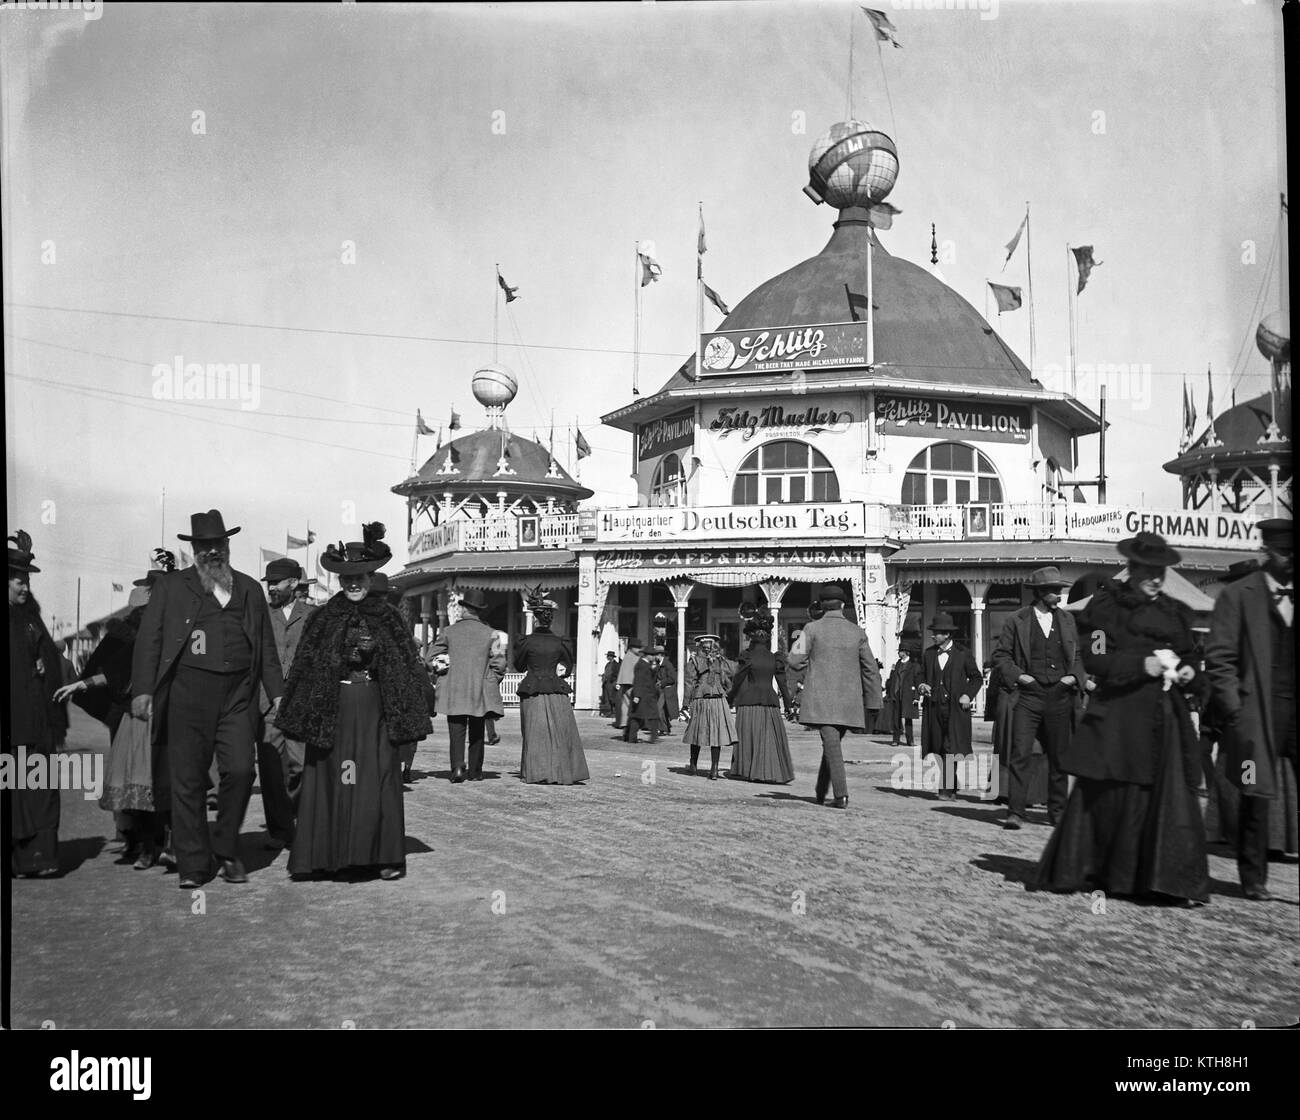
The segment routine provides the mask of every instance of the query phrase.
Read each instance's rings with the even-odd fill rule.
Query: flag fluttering
[[[575,429],[576,434],[575,443],[575,447],[578,460],[589,456],[593,453],[590,446],[579,429]]]
[[[124,592],[124,585],[119,583],[114,582],[112,585],[112,590],[115,592]]]
[[[1005,271],[1006,266],[1018,245],[1020,239],[1026,227],[1028,219],[1028,211],[1013,237],[1006,245],[1006,258],[1004,262],[1003,270]]]
[[[1212,373],[1211,367],[1207,366],[1207,418],[1213,426],[1214,414]]]
[[[448,430],[454,431],[461,428],[461,416],[455,411],[454,406],[451,410],[450,420],[448,426]]]
[[[853,292],[847,283],[844,286],[849,306],[851,321],[863,321],[869,309],[868,299],[865,295]]]
[[[876,33],[878,41],[892,42],[895,48],[901,48],[901,44],[897,38],[896,29],[885,12],[862,6],[862,10],[871,22]]]
[[[266,564],[273,560],[282,559],[290,559],[286,555],[261,547],[260,550],[262,563]]]
[[[653,242],[648,241],[639,243],[637,253],[641,268],[641,287],[645,287],[653,281],[657,281],[662,276],[662,268],[654,257],[655,247]]]
[[[505,294],[505,298],[507,305],[520,297],[516,294],[519,290],[517,286],[513,287],[509,286],[498,269],[497,274],[498,283]]]
[[[724,315],[730,315],[730,310],[720,295],[708,285],[701,280],[704,296]]]
[[[420,435],[430,435],[434,433],[422,419],[421,411],[417,409],[416,432]]]
[[[997,303],[999,316],[1005,312],[1016,310],[1022,306],[1022,289],[1018,287],[997,284],[992,282],[988,282]]]
[[[697,256],[702,256],[707,250],[704,221],[702,213],[702,204],[699,210],[699,223],[697,243]]]
[[[1183,414],[1183,437],[1182,441],[1184,448],[1193,440],[1196,421],[1196,411],[1190,388],[1184,375],[1182,408]]]
[[[1089,245],[1070,249],[1076,260],[1078,277],[1076,294],[1080,294],[1084,289],[1093,268],[1105,262],[1095,261],[1093,257],[1093,246]]]
[[[307,539],[299,538],[287,533],[286,548],[287,552],[297,549],[306,548],[308,544]]]

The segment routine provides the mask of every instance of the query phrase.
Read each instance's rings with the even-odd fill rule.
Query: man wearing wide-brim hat
[[[1006,619],[992,652],[992,668],[1001,685],[999,720],[1006,735],[1008,812],[1003,826],[1010,829],[1020,829],[1025,818],[1033,742],[1036,738],[1042,743],[1048,766],[1048,816],[1053,826],[1060,821],[1068,796],[1068,776],[1059,767],[1060,750],[1067,748],[1087,681],[1074,617],[1060,606],[1061,591],[1069,585],[1055,565],[1036,569],[1025,582],[1033,601]]]
[[[231,568],[229,539],[240,529],[226,529],[222,514],[215,509],[191,516],[191,533],[177,535],[194,547],[194,566],[158,581],[143,616],[133,655],[132,677],[133,713],[140,719],[152,718],[155,742],[165,742],[171,771],[173,843],[182,890],[201,886],[212,878],[215,867],[228,882],[248,881],[238,850],[239,833],[253,784],[259,685],[265,690],[273,719],[283,691],[283,679],[267,602],[254,578]],[[215,754],[219,776],[216,826],[209,832],[206,807],[207,774]]]
[[[928,627],[935,641],[922,655],[922,682],[918,690],[925,699],[922,720],[921,755],[935,754],[942,760],[943,775],[937,796],[939,800],[955,800],[957,784],[956,756],[970,756],[972,749],[971,705],[983,682],[982,672],[970,651],[953,641],[957,628],[948,612],[937,612]]]
[[[438,686],[438,708],[447,716],[450,742],[451,782],[482,781],[487,717],[501,718],[505,712],[499,685],[506,668],[505,652],[500,646],[495,631],[480,619],[488,607],[484,591],[470,588],[458,593],[461,618],[439,632],[431,650],[432,662],[437,672],[445,678]],[[468,739],[468,769],[466,761],[466,740]]]
[[[799,723],[818,730],[824,751],[815,788],[816,801],[823,805],[829,788],[834,793],[833,808],[848,808],[848,793],[842,746],[843,735],[848,731],[864,732],[868,722],[868,712],[878,711],[882,702],[880,671],[865,632],[843,614],[847,595],[839,584],[823,584],[816,589],[815,596],[822,609],[821,616],[808,622],[788,658],[789,667],[804,674],[799,707]]]
[[[257,762],[263,807],[270,848],[291,845],[305,761],[306,744],[288,737],[271,720],[259,719]],[[269,561],[263,578],[270,607],[271,626],[283,677],[287,681],[297,647],[308,620],[316,608],[309,602],[296,596],[296,590],[304,581],[303,569],[297,561],[282,556]],[[260,690],[259,715],[270,707],[264,688]]]
[[[1264,557],[1260,568],[1223,588],[1215,602],[1205,653],[1205,673],[1209,677],[1214,718],[1224,729],[1220,745],[1227,755],[1227,776],[1240,791],[1237,844],[1239,876],[1246,898],[1265,902],[1273,897],[1267,888],[1270,811],[1286,814],[1292,849],[1295,845],[1296,804],[1286,805],[1287,794],[1294,789],[1296,768],[1293,567],[1293,527],[1291,519],[1279,518],[1258,522]]]

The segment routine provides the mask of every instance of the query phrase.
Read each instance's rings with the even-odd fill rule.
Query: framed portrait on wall
[[[518,544],[520,548],[534,548],[538,547],[539,529],[539,518],[535,516],[522,516],[517,519],[518,527]]]
[[[990,509],[988,503],[972,503],[967,506],[966,527],[966,538],[971,539],[990,539],[991,535],[990,524]]]

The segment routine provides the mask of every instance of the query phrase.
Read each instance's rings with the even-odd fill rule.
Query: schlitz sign
[[[1028,406],[966,400],[892,396],[877,396],[876,417],[885,433],[926,437],[940,436],[950,438],[954,436],[1002,442],[1028,443],[1031,436],[1030,412]]]
[[[652,459],[668,451],[691,446],[694,438],[694,410],[688,409],[641,425],[637,429],[637,459],[641,461]]]
[[[715,332],[702,335],[700,339],[701,371],[703,375],[715,375],[866,365],[866,324],[861,322],[837,324]]]

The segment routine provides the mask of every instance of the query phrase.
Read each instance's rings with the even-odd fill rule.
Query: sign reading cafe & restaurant
[[[776,540],[810,539],[843,540],[864,536],[865,510],[862,502],[709,507],[649,507],[603,510],[598,515],[597,540],[602,543],[669,541],[752,541],[754,537]]]
[[[713,332],[700,337],[701,374],[718,375],[863,365],[866,360],[866,324],[861,321],[835,324]]]
[[[980,401],[889,395],[877,397],[876,417],[885,433],[926,437],[942,436],[950,439],[955,435],[1004,442],[1028,443],[1031,437],[1030,412],[1028,406]]]
[[[656,457],[668,451],[691,446],[694,438],[694,413],[691,408],[637,426],[637,461],[645,461]]]

